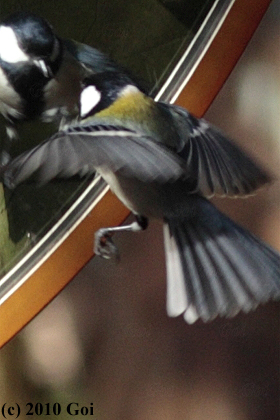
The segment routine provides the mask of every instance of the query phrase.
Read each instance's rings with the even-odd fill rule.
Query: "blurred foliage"
[[[6,204],[3,186],[4,185],[0,184],[0,272],[2,271],[4,275],[18,260],[23,253],[29,248],[30,240],[28,236],[22,235],[22,239],[16,243],[11,239]],[[15,262],[15,255],[17,260]]]

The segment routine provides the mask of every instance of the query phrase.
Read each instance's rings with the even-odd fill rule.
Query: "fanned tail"
[[[199,318],[206,322],[214,319],[217,315],[231,317],[241,311],[247,312],[257,307],[260,303],[264,303],[271,299],[275,300],[280,298],[280,255],[270,247],[250,233],[232,221],[218,210],[209,202],[200,198],[198,214],[194,217],[186,219],[173,218],[165,219],[164,230],[164,237],[167,272],[167,311],[170,316],[177,316],[183,313],[185,320],[189,323],[195,322]]]

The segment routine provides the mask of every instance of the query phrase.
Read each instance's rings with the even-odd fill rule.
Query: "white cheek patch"
[[[82,92],[80,98],[80,111],[81,117],[83,117],[87,115],[100,101],[101,97],[101,93],[96,89],[96,87],[91,85],[91,86],[86,87]]]
[[[5,61],[11,63],[16,63],[22,61],[28,61],[29,59],[27,55],[20,49],[16,36],[13,30],[9,27],[4,26],[0,26],[0,58]]]

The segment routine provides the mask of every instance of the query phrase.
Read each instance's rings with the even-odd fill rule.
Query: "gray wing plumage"
[[[157,182],[161,183],[172,182],[186,174],[182,166],[181,159],[160,144],[155,142],[151,139],[126,128],[106,126],[83,125],[69,128],[68,130],[59,132],[30,151],[25,152],[10,163],[7,168],[4,175],[4,182],[11,189],[34,174],[40,183],[45,183],[56,177],[68,177],[78,174],[83,175],[94,172],[99,170],[117,172],[127,177],[133,177],[144,182]]]
[[[204,120],[196,118],[183,108],[177,106],[159,103],[159,106],[166,111],[171,113],[173,120],[178,131],[180,140],[179,144],[174,145],[178,154],[186,163],[187,168],[190,175],[196,182],[193,192],[199,192],[205,196],[211,196],[215,194],[233,196],[252,194],[255,190],[271,180],[270,176],[262,169],[236,145],[216,128],[211,125]]]
[[[120,67],[112,60],[105,54],[98,50],[92,47],[82,43],[77,42],[73,40],[63,40],[63,43],[66,48],[75,59],[82,64],[83,64],[88,71],[94,73],[98,73],[106,71],[120,71]]]

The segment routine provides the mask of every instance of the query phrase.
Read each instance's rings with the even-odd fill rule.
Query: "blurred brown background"
[[[280,304],[270,303],[247,315],[241,314],[230,320],[218,319],[208,325],[199,322],[189,326],[181,318],[169,319],[165,311],[165,269],[161,225],[152,222],[148,230],[140,234],[119,234],[115,239],[121,253],[121,263],[94,258],[58,297],[0,352],[0,405],[6,401],[29,402],[59,402],[63,406],[75,400],[80,406],[93,404],[96,418],[109,420],[207,420],[279,420],[279,374]],[[280,172],[280,0],[275,0],[242,58],[205,117],[227,132],[255,156],[279,179]],[[278,181],[272,186],[247,200],[218,200],[218,205],[242,224],[280,250],[280,185]]]

